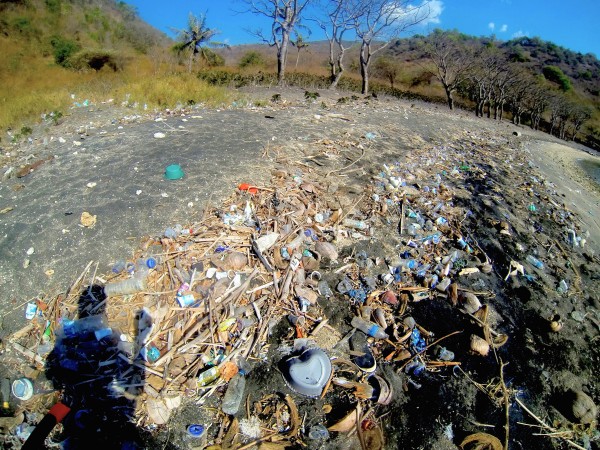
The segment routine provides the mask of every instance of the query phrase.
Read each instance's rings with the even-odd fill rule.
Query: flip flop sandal
[[[376,367],[376,361],[367,341],[367,336],[362,332],[357,330],[350,339],[350,345],[352,352],[352,360],[363,372],[371,373],[375,371]]]

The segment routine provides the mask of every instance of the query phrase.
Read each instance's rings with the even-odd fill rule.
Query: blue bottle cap
[[[189,435],[195,438],[201,437],[205,430],[203,425],[197,424],[192,424],[187,427],[187,431]]]
[[[148,257],[146,261],[146,264],[148,268],[155,268],[157,264],[157,260],[152,257]]]

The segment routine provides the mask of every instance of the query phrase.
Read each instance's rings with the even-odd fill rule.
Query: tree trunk
[[[369,82],[368,65],[369,61],[368,48],[367,44],[363,42],[361,45],[360,56],[360,69],[362,80],[362,87],[361,92],[364,96],[368,94],[369,86]]]
[[[452,88],[451,90],[448,86],[444,85],[445,92],[447,96],[447,102],[450,110],[453,110],[453,105]]]
[[[284,82],[286,63],[289,41],[290,36],[288,30],[284,29],[282,32],[282,40],[277,55],[278,59],[277,63],[278,71],[278,79],[277,86],[283,86]]]
[[[342,74],[343,70],[341,69],[340,69],[333,79],[333,80],[329,86],[329,89],[335,89],[340,81],[340,78],[342,78]]]
[[[190,54],[190,56],[188,64],[188,73],[191,73],[192,71],[192,67],[194,56],[194,51],[192,50]]]
[[[343,65],[343,60],[344,50],[340,50],[340,54],[339,54],[336,62],[332,66],[331,75],[331,79],[330,77],[331,83],[328,89],[335,89],[337,86],[345,69]]]
[[[295,68],[296,70],[299,62],[300,49],[298,49],[297,54],[297,59],[295,64]]]

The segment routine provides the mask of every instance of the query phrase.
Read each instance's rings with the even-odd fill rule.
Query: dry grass
[[[136,104],[141,107],[145,105],[149,108],[167,108],[179,105],[203,103],[212,106],[222,105],[230,100],[231,94],[224,88],[209,85],[197,79],[196,75],[186,73],[184,69],[165,60],[158,64],[156,60],[145,57],[139,57],[130,59],[124,71],[75,72],[55,65],[52,58],[27,57],[21,52],[13,52],[0,41],[0,48],[6,57],[0,65],[0,99],[0,130],[17,129],[24,125],[30,125],[38,121],[42,113],[65,110],[73,104],[72,94],[78,102],[88,98],[94,104],[111,98],[120,103],[126,101],[131,105]]]

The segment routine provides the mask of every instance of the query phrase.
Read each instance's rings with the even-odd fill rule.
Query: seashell
[[[318,293],[308,288],[297,285],[294,288],[295,292],[298,297],[301,297],[307,299],[310,303],[312,305],[316,304],[318,297]]]
[[[315,245],[315,251],[323,257],[330,259],[332,261],[336,261],[338,257],[338,252],[335,246],[328,242],[317,242]]]
[[[221,269],[226,270],[239,270],[246,266],[248,262],[246,255],[240,252],[231,252],[222,257],[222,254],[217,253],[211,257],[211,262],[215,265]]]
[[[396,294],[392,291],[387,290],[389,291],[386,291],[382,294],[381,299],[383,302],[388,304],[392,306],[397,306],[398,304],[398,300]]]
[[[459,295],[459,301],[461,304],[459,309],[465,313],[469,314],[473,314],[479,310],[482,306],[477,296],[471,293],[464,292]]]
[[[412,357],[412,355],[409,350],[404,349],[400,351],[398,355],[395,359],[395,361],[400,361],[408,359]]]
[[[482,264],[480,268],[481,272],[487,274],[491,273],[493,269],[493,265],[488,262],[487,262],[483,264]]]
[[[471,350],[475,353],[483,356],[487,356],[490,350],[490,346],[486,340],[476,335],[471,335],[470,344]]]
[[[286,170],[280,169],[276,169],[271,172],[274,177],[279,178],[284,178],[288,176],[288,174]]]
[[[384,445],[384,437],[383,432],[381,428],[377,423],[370,419],[364,419],[358,428],[359,440],[364,443],[364,448],[371,450],[382,450]]]
[[[573,416],[582,424],[589,424],[595,420],[597,415],[597,407],[594,403],[591,397],[582,391],[570,391],[573,396],[573,402],[571,407]]]
[[[385,314],[382,308],[376,308],[373,313],[373,317],[374,317],[376,323],[382,327],[383,329],[387,329],[388,325],[385,318]]]
[[[388,383],[385,379],[377,375],[372,375],[374,376],[369,377],[369,383],[375,387],[376,393],[378,390],[377,400],[376,398],[377,403],[384,405],[388,405],[392,401],[393,397],[393,390],[392,385]]]
[[[412,329],[416,326],[416,322],[414,318],[410,316],[406,317],[405,317],[403,321],[404,324],[407,328]]]
[[[302,259],[302,264],[305,270],[308,271],[313,271],[318,269],[320,265],[321,255],[315,251],[310,251],[310,256],[303,256]]]
[[[458,287],[457,283],[452,283],[449,287],[449,296],[452,303],[455,307],[458,303]]]
[[[553,332],[557,332],[561,330],[563,326],[563,322],[560,316],[561,315],[555,314],[550,320],[550,328]]]

